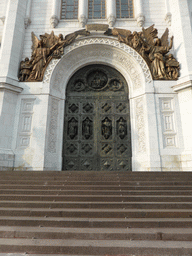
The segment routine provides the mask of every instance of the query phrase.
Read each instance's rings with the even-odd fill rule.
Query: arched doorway
[[[63,170],[76,170],[115,171],[119,170],[126,171],[131,171],[131,159],[132,155],[131,140],[130,109],[129,105],[128,88],[127,84],[123,76],[116,70],[108,66],[95,64],[86,66],[77,71],[72,77],[67,85],[65,109],[63,147]]]

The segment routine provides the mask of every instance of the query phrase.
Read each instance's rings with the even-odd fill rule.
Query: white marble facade
[[[134,0],[134,18],[126,19],[117,19],[116,14],[116,0],[106,0],[106,19],[98,20],[88,20],[88,10],[87,6],[88,0],[79,0],[78,18],[71,20],[60,20],[61,0],[0,0],[0,40],[1,44],[0,53],[0,170],[61,170],[62,163],[63,131],[65,99],[65,91],[68,81],[75,72],[84,66],[90,64],[105,64],[117,69],[126,79],[129,89],[132,148],[132,171],[192,171],[192,14],[191,0]],[[94,23],[107,24],[111,27],[125,28],[134,31],[141,31],[142,26],[147,27],[154,24],[161,36],[165,29],[169,28],[170,36],[174,35],[174,44],[172,52],[180,63],[180,78],[176,81],[154,81],[148,67],[142,57],[130,47],[118,42],[117,38],[104,36],[101,32],[92,32],[90,36],[86,38],[82,37],[77,39],[69,46],[65,48],[64,56],[59,60],[52,60],[45,73],[43,82],[18,82],[18,72],[21,60],[31,55],[31,32],[40,35],[53,31],[57,35],[61,33],[65,35],[75,31],[89,24]]]

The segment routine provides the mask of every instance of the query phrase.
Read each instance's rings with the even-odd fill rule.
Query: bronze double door
[[[89,65],[76,72],[70,80],[67,86],[65,108],[64,133],[63,150],[63,170],[108,171],[131,171],[131,140],[130,117],[128,94],[128,87],[124,78],[119,72],[109,66],[99,65]]]

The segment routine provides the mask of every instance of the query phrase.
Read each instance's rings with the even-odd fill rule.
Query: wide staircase
[[[100,255],[110,256],[115,255],[144,255],[148,256],[157,255],[192,255],[192,173],[179,173],[171,172],[167,173],[141,172],[82,172],[0,172],[0,255],[28,255],[79,255],[83,256]]]

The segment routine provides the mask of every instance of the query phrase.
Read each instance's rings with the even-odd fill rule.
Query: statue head
[[[25,62],[28,62],[29,60],[29,58],[27,56],[25,59]]]
[[[158,38],[155,43],[156,46],[161,46],[161,40]]]
[[[63,35],[61,34],[59,34],[58,37],[60,40],[63,40]]]
[[[43,41],[41,39],[38,43],[38,47],[40,48],[43,47]]]

